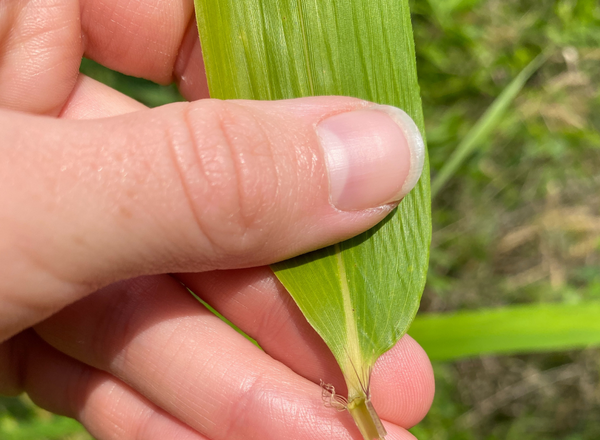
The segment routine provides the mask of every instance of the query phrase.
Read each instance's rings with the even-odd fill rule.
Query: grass
[[[455,170],[433,200],[434,230],[429,278],[421,309],[422,313],[478,310],[525,304],[581,304],[598,299],[600,292],[600,182],[595,175],[600,163],[600,93],[600,11],[595,1],[432,1],[415,3],[416,43],[429,146],[434,178],[493,102],[537,54],[554,47],[545,64],[528,80],[491,134]],[[579,440],[600,438],[600,426],[597,415],[600,409],[600,351],[590,348],[582,350],[508,356],[481,356],[465,360],[435,364],[437,393],[431,413],[413,431],[419,439],[460,439]]]
[[[556,351],[577,348],[586,348],[600,345],[600,302],[587,301],[580,304],[556,303],[517,305],[506,307],[462,311],[433,314],[433,313],[422,314],[413,323],[409,332],[424,348],[432,361],[445,360],[445,361],[491,354],[512,354]]]
[[[494,101],[539,53],[552,48],[545,63],[528,79],[495,126],[450,173],[433,201],[434,232],[429,277],[421,308],[422,313],[444,313],[509,307],[566,304],[573,307],[600,299],[600,129],[600,9],[597,0],[432,0],[412,2],[419,77],[424,107],[433,179]],[[600,349],[586,349],[500,356],[478,356],[467,359],[434,363],[437,393],[431,413],[413,431],[420,440],[597,440],[600,436]],[[51,437],[65,421],[33,407],[25,398],[16,399],[0,399],[0,438],[70,439],[85,434],[67,433]],[[108,71],[86,60],[81,70],[152,106],[178,98],[176,91]],[[45,424],[48,433],[28,438],[34,427]]]
[[[14,398],[0,396],[0,439],[5,440],[91,440],[91,437],[79,423],[72,419],[52,414],[36,406],[25,396]]]

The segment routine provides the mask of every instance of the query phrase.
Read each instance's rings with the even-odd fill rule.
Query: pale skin
[[[291,101],[226,103],[204,100],[208,95],[191,0],[2,0],[0,4],[0,323],[0,394],[13,395],[26,391],[41,407],[79,419],[97,439],[361,439],[349,415],[324,407],[318,381],[332,383],[339,394],[345,391],[341,374],[329,352],[266,265],[358,234],[380,221],[394,205],[359,211],[338,211],[329,202],[327,178],[312,127],[326,116],[365,107],[365,102],[340,96]],[[433,399],[433,375],[427,356],[414,340],[406,335],[374,368],[371,387],[373,401],[391,439],[413,439],[406,429],[423,419]],[[77,73],[83,54],[111,68],[164,84],[176,80],[184,97],[194,101],[151,110],[125,96]],[[259,342],[264,352],[208,312],[186,291],[182,282]]]

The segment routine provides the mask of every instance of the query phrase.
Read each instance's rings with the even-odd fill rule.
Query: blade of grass
[[[432,180],[431,185],[431,196],[434,198],[462,164],[477,147],[481,146],[487,137],[500,123],[506,111],[512,103],[530,77],[539,69],[548,58],[550,51],[544,51],[531,61],[511,82],[494,101],[469,131],[459,144],[440,170]]]
[[[554,351],[581,348],[600,344],[600,302],[587,302],[579,304],[543,304],[516,306],[503,308],[440,314],[425,314],[417,316],[408,333],[419,342],[433,361],[446,361],[482,355]]]
[[[262,347],[251,337],[229,320],[220,313],[209,304],[202,299],[193,292],[188,289],[188,291],[192,296],[212,313],[232,328],[251,342],[256,346],[262,350]]]

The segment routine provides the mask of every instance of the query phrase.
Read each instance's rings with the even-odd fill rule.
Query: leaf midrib
[[[341,248],[339,244],[335,244],[334,248],[338,271],[343,302],[347,347],[347,353],[348,359],[341,360],[345,366],[344,374],[349,378],[353,370],[356,375],[359,383],[354,385],[360,385],[361,378],[357,369],[361,364],[362,357],[360,350],[359,335],[356,321],[354,317],[355,313],[350,294],[350,290],[345,266],[343,261]]]

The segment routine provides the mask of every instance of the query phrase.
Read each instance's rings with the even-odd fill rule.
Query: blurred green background
[[[477,144],[433,199],[433,238],[429,277],[420,313],[475,310],[525,304],[583,304],[600,300],[600,173],[600,75],[600,6],[598,0],[413,0],[412,6],[419,74],[433,178],[491,104],[539,53],[546,50],[549,58],[534,72],[487,137]],[[434,362],[437,392],[431,413],[412,432],[421,440],[535,439],[600,440],[600,349],[591,348],[545,353],[477,357],[449,362]],[[83,429],[72,420],[54,416],[36,407],[26,398],[0,398],[0,439],[90,439]],[[86,59],[80,70],[152,107],[182,99],[174,86],[165,87],[110,71]]]

